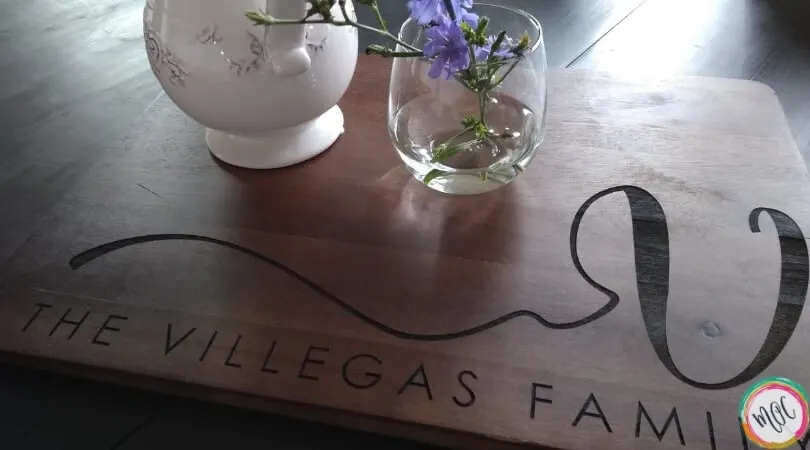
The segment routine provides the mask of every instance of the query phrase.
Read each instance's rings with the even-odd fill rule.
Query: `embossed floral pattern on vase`
[[[155,74],[159,76],[163,70],[167,70],[169,79],[172,84],[185,86],[185,79],[189,74],[182,66],[180,61],[162,41],[159,35],[151,28],[149,21],[144,20],[144,33],[146,40],[149,59]],[[245,43],[252,56],[248,58],[229,58],[223,50],[222,55],[230,68],[239,76],[258,70],[267,62],[268,54],[266,38],[251,32],[245,32]],[[219,32],[219,26],[215,24],[204,27],[196,36],[195,41],[202,45],[218,46],[224,39]],[[312,30],[307,29],[305,37],[305,42],[308,53],[314,58],[326,48],[328,35],[313,36]]]
[[[144,33],[147,51],[151,67],[156,76],[160,77],[164,72],[169,82],[175,85],[185,86],[185,78],[189,73],[182,67],[182,63],[167,47],[156,32],[152,28],[148,21],[144,21]]]
[[[303,160],[328,147],[343,130],[342,114],[334,109],[350,83],[356,65],[358,52],[358,35],[354,29],[325,25],[293,25],[279,29],[257,26],[245,16],[245,12],[256,7],[255,0],[147,0],[144,10],[144,39],[151,69],[167,94],[182,111],[206,128],[208,133],[221,133],[214,144],[207,138],[209,146],[232,146],[236,142],[258,155],[276,147],[294,148],[283,161],[274,161],[260,156],[227,161],[235,165],[268,168]],[[282,17],[293,17],[304,14],[303,3],[287,0],[265,0],[267,10]],[[270,138],[283,130],[295,129],[303,133],[319,119],[324,125],[318,139],[302,136]],[[214,154],[222,159],[224,152],[217,150]],[[288,138],[298,142],[292,145]]]

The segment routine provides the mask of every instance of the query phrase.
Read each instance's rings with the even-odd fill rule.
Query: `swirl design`
[[[617,293],[593,279],[581,265],[577,249],[579,227],[587,210],[603,197],[621,192],[627,197],[631,213],[639,306],[649,342],[662,364],[676,379],[695,388],[707,390],[729,389],[750,381],[766,370],[777,358],[790,340],[802,315],[810,281],[810,254],[803,231],[790,216],[778,210],[762,207],[753,209],[749,216],[749,226],[752,233],[760,233],[759,218],[763,213],[770,216],[778,232],[781,257],[781,268],[779,294],[768,334],[758,353],[747,367],[735,376],[719,383],[709,383],[691,379],[681,372],[670,353],[667,331],[667,315],[670,283],[669,274],[670,258],[668,225],[663,207],[651,193],[638,187],[626,185],[607,189],[592,196],[576,211],[569,238],[570,251],[575,268],[583,279],[610,300],[594,313],[573,322],[552,322],[530,310],[518,310],[469,328],[436,334],[415,333],[395,328],[369,316],[295,270],[259,252],[225,241],[209,237],[187,234],[162,234],[138,236],[108,243],[87,250],[71,258],[70,266],[75,270],[108,253],[140,243],[174,240],[187,240],[205,242],[225,247],[251,256],[290,276],[352,316],[384,333],[401,339],[423,341],[449,341],[481,333],[518,318],[528,318],[548,328],[558,330],[578,328],[599,319],[612,311],[620,302]]]
[[[619,299],[615,294],[609,295],[610,301],[597,311],[581,319],[571,322],[552,322],[537,313],[527,310],[517,310],[492,320],[469,328],[442,333],[433,334],[415,333],[395,328],[369,316],[309,278],[280,262],[261,253],[233,243],[211,237],[189,234],[154,234],[122,239],[91,248],[76,255],[69,262],[71,268],[75,270],[111,252],[135,245],[160,241],[194,241],[203,242],[228,248],[255,258],[295,279],[320,296],[334,304],[345,312],[384,333],[400,339],[431,342],[455,340],[478,334],[519,318],[528,318],[550,329],[560,330],[577,328],[599,319],[611,311],[618,305]]]

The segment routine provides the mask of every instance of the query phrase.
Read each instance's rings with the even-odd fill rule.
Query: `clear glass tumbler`
[[[450,194],[477,194],[494,190],[511,182],[523,172],[533,159],[545,133],[547,93],[546,80],[547,65],[541,25],[538,20],[524,11],[504,6],[476,3],[472,12],[488,19],[488,29],[494,36],[503,31],[516,42],[522,37],[528,38],[528,44],[518,57],[509,60],[492,74],[490,69],[480,74],[490,80],[487,89],[479,89],[459,76],[432,78],[428,75],[432,62],[423,57],[394,58],[389,89],[388,127],[395,147],[410,172],[420,181],[432,189]],[[398,37],[406,43],[421,49],[427,41],[427,28],[409,18],[402,26]],[[471,70],[477,70],[478,60],[472,58]],[[398,45],[397,52],[409,51],[404,46]],[[485,134],[479,124],[484,124]]]

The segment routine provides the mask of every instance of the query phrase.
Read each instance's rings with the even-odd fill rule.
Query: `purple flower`
[[[512,50],[515,46],[514,42],[510,37],[506,36],[500,44],[495,53],[495,56],[502,59],[508,59],[514,57],[515,55]],[[483,61],[489,58],[492,50],[492,46],[497,37],[493,36],[489,36],[486,45],[477,47],[474,52],[475,54],[476,61]]]
[[[444,69],[447,79],[461,69],[466,69],[470,63],[469,47],[459,23],[451,20],[445,16],[439,16],[436,26],[430,27],[427,31],[427,41],[423,50],[426,57],[435,58],[428,73],[431,78],[438,78]]]
[[[444,0],[408,0],[407,5],[410,12],[410,16],[421,25],[426,25],[432,22],[438,22],[440,17],[449,16],[449,13],[446,8]],[[458,21],[475,21],[477,24],[478,15],[466,11],[473,7],[473,0],[450,0],[453,10],[454,15]]]

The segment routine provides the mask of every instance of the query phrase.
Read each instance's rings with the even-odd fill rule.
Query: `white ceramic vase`
[[[144,35],[148,56],[153,72],[169,97],[183,112],[206,127],[205,139],[212,154],[226,163],[245,168],[264,169],[284,167],[310,159],[328,149],[343,132],[344,118],[337,104],[345,92],[354,74],[358,53],[358,37],[355,27],[320,24],[263,26],[254,25],[244,14],[248,11],[262,10],[279,19],[301,19],[309,6],[302,0],[147,0],[144,12]],[[347,9],[354,18],[353,5],[348,1]],[[343,16],[336,4],[334,13],[337,18]]]

